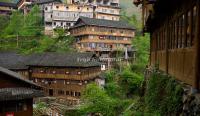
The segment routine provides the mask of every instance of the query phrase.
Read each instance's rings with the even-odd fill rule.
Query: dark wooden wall
[[[200,14],[199,9],[199,1],[194,0],[188,1],[182,0],[184,1],[174,2],[175,4],[176,2],[174,9],[170,9],[170,6],[169,9],[174,12],[170,15],[166,14],[165,19],[160,22],[161,23],[158,22],[154,28],[151,28],[151,55],[150,57],[152,66],[158,64],[160,70],[164,71],[187,84],[191,85],[195,88],[199,88],[198,74],[199,64],[197,63],[199,60],[198,50],[199,48],[199,14]]]
[[[27,105],[27,109],[25,110],[15,112],[17,111],[11,111],[8,113],[14,113],[14,116],[33,116],[33,109],[32,105],[33,103],[33,99],[25,99],[27,100],[22,100],[16,101],[18,100],[14,101],[6,101],[0,102],[1,106],[0,105],[0,109],[7,109],[6,104],[16,104],[22,102],[23,102]],[[7,112],[1,112],[0,110],[0,116],[6,116]]]

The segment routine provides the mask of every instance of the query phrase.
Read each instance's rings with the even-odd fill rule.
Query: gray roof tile
[[[99,26],[108,27],[116,28],[127,29],[135,30],[136,28],[132,26],[131,26],[127,23],[123,21],[114,21],[110,20],[98,19],[83,17],[80,17],[78,21],[76,23],[74,27],[77,27],[85,25]],[[78,23],[81,21],[82,21],[82,23]]]

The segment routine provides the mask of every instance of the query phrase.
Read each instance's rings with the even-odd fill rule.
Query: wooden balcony
[[[131,44],[131,41],[129,40],[115,40],[101,39],[84,39],[79,42],[80,43],[99,43],[112,44]]]
[[[135,36],[135,34],[132,30],[132,33],[126,33],[114,32],[116,33],[107,32],[93,31],[92,32],[92,28],[91,30],[80,31],[72,32],[72,35],[75,36],[91,35],[99,35],[108,36],[112,36],[127,37],[131,37],[131,38]]]
[[[40,78],[43,79],[41,78],[47,79],[45,78],[52,79],[59,79],[74,80],[88,80],[93,79],[97,76],[100,75],[101,72],[97,72],[95,73],[90,73],[87,75],[74,75],[60,74],[54,74],[40,73],[34,73],[32,74],[32,78]]]

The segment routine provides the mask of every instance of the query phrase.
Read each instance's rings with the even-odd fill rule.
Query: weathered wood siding
[[[199,1],[192,0],[190,1],[182,0],[184,1],[175,2],[173,3],[178,3],[171,12],[175,12],[173,13],[169,16],[165,17],[162,22],[156,22],[159,23],[154,25],[156,25],[152,31],[151,29],[151,54],[150,58],[152,67],[153,66],[157,64],[158,64],[160,70],[161,70],[173,76],[178,80],[182,80],[181,81],[194,87],[195,88],[199,88],[199,78],[198,78],[200,75],[198,70],[200,66],[199,67],[200,64],[198,64],[199,60],[199,41],[199,21],[200,11],[199,6]]]

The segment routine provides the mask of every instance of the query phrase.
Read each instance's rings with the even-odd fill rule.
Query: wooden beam
[[[195,48],[195,88],[198,89],[199,89],[200,72],[199,69],[200,71],[200,39],[199,41],[200,33],[200,17],[199,19],[200,15],[200,0],[198,0],[197,3],[197,15],[196,28],[195,43],[196,43],[195,46],[196,50]]]

